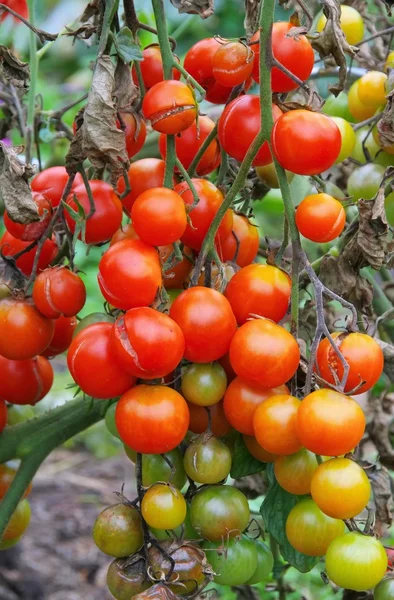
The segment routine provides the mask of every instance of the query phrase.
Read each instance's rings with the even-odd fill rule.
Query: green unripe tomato
[[[264,166],[256,167],[256,173],[259,179],[265,184],[272,189],[278,189],[280,187],[275,167],[273,162],[269,164]],[[288,182],[290,183],[294,177],[294,173],[286,171],[286,177]]]
[[[374,600],[394,600],[394,579],[392,576],[386,578],[379,583],[376,587],[374,591]]]
[[[256,545],[254,541],[242,535],[242,539],[231,539],[224,542],[203,542],[202,547],[206,553],[207,559],[216,575],[214,578],[215,583],[230,586],[242,585],[252,578],[258,566],[258,555]]]
[[[348,185],[347,187],[349,196],[351,196],[353,201],[357,201],[361,198],[368,199],[372,199],[378,191],[384,175],[385,168],[379,165],[370,163],[355,169],[348,179]]]
[[[350,112],[348,105],[348,97],[346,92],[342,91],[337,97],[332,94],[327,98],[323,107],[322,110],[323,113],[333,117],[340,117],[344,119],[349,122],[354,122],[354,119]]]
[[[98,515],[93,528],[93,538],[95,543],[101,551],[110,556],[118,558],[126,557],[138,551],[143,546],[143,533],[141,520],[139,512],[133,507],[122,504],[116,504],[105,509]]]
[[[352,152],[351,157],[363,164],[367,163],[367,158],[365,155],[363,148],[363,141],[365,140],[364,146],[368,151],[370,157],[375,163],[385,167],[393,165],[394,161],[394,157],[386,152],[382,151],[380,147],[374,138],[372,132],[369,133],[369,127],[363,127],[355,132],[355,144]]]
[[[110,592],[116,600],[129,600],[135,595],[151,586],[151,581],[146,577],[145,561],[142,559],[125,567],[127,560],[121,559],[115,559],[109,566],[107,574],[107,585]]]
[[[106,427],[110,434],[119,439],[120,439],[118,432],[116,427],[115,420],[116,403],[113,403],[107,410],[105,416],[105,423]]]
[[[187,478],[184,467],[182,454],[179,448],[178,447],[164,455],[172,466],[163,458],[163,455],[145,454],[142,455],[142,482],[143,486],[148,487],[159,481],[164,482],[169,482],[179,489],[182,489],[186,482]],[[136,451],[129,447],[124,445],[125,452],[130,461],[134,464],[136,463],[137,455]]]
[[[211,435],[202,434],[191,442],[186,451],[184,457],[184,466],[187,474],[194,482],[205,484],[214,484],[223,481],[230,473],[232,461],[231,451],[227,445],[217,438]]]
[[[12,426],[26,421],[30,419],[35,417],[35,413],[32,406],[26,405],[9,405],[7,413],[7,425]]]
[[[193,363],[187,369],[182,377],[181,391],[187,401],[200,406],[211,406],[220,401],[223,397],[227,387],[227,377],[224,368],[218,363],[210,363],[202,364]]]
[[[114,323],[115,319],[106,313],[95,312],[97,313],[91,313],[80,320],[73,334],[73,338],[85,328],[90,325],[97,323],[102,322]]]
[[[253,585],[259,583],[267,578],[271,573],[273,569],[274,563],[274,558],[272,553],[269,547],[265,543],[258,539],[255,543],[257,551],[258,558],[258,562],[257,567],[254,573],[250,579],[245,583],[248,585]]]

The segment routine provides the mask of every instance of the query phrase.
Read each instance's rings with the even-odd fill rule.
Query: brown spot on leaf
[[[39,217],[37,207],[33,199],[28,180],[34,174],[34,170],[32,166],[19,160],[17,156],[17,150],[21,150],[21,148],[8,148],[4,143],[0,142],[0,186],[1,192],[9,217],[15,222],[24,224],[38,221]]]
[[[27,89],[30,76],[30,71],[28,63],[25,63],[19,60],[6,46],[0,45],[0,74],[4,79],[17,88],[22,88]]]
[[[176,7],[181,14],[183,13],[192,14],[197,14],[203,19],[207,18],[213,14],[214,10],[214,0],[170,0],[172,5]]]

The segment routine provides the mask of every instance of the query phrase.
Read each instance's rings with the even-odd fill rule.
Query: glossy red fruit
[[[32,242],[25,242],[14,237],[6,230],[0,241],[1,250],[4,256],[14,256],[27,248]],[[56,256],[58,249],[56,243],[51,239],[47,239],[44,243],[38,261],[38,272],[46,269]],[[29,276],[32,272],[36,253],[37,253],[37,245],[33,249],[23,254],[18,258],[16,260],[16,265],[25,275]]]
[[[53,337],[49,345],[42,354],[46,357],[53,357],[66,351],[71,343],[74,332],[77,326],[77,321],[76,317],[69,317],[61,316],[54,321],[55,328]]]
[[[36,306],[41,313],[48,318],[55,319],[62,315],[68,317],[75,316],[84,306],[86,299],[86,288],[81,278],[75,273],[63,266],[57,266],[51,269],[48,269],[40,273],[37,277],[33,287],[33,299]]]
[[[5,0],[3,3],[7,6],[13,10],[18,14],[26,19],[29,17],[27,1],[25,0]],[[5,11],[4,11],[0,18],[0,23],[11,14]],[[11,16],[15,22],[20,23],[20,20],[12,15]]]
[[[128,171],[128,176],[130,187],[130,191],[125,197],[121,199],[122,205],[129,215],[130,214],[133,204],[138,196],[149,189],[163,186],[165,170],[165,161],[155,158],[145,158],[132,163]],[[118,183],[118,190],[119,194],[123,194],[126,188],[123,176]]]
[[[176,80],[166,80],[156,84],[145,94],[142,105],[142,110],[146,119],[150,120],[153,129],[161,133],[170,134],[177,134],[191,126],[196,119],[197,111],[196,101],[192,91],[186,84]]]
[[[259,229],[249,221],[245,216],[233,213],[233,226],[232,230],[225,239],[221,239],[215,243],[221,260],[225,262],[230,261],[235,261],[240,267],[244,267],[252,263],[256,256],[259,248]]]
[[[55,166],[44,170],[34,176],[31,182],[31,188],[33,192],[39,192],[49,199],[53,208],[57,207],[61,201],[64,190],[69,180],[69,176],[64,166]],[[72,189],[83,183],[82,176],[78,173],[75,178]]]
[[[139,62],[142,77],[146,90],[148,90],[156,84],[164,80],[163,65],[160,47],[157,45],[150,45],[142,50],[142,61]],[[173,67],[172,74],[172,79],[179,80],[181,76],[180,71]],[[135,67],[133,65],[132,72],[133,81],[136,85],[140,85]]]
[[[52,387],[54,375],[52,367],[48,360],[43,356],[22,360],[10,360],[1,356],[0,359],[0,399],[8,402],[12,404],[23,405],[34,405],[46,395]]]
[[[120,112],[120,117],[123,123],[119,123],[118,128],[123,128],[125,133],[126,151],[130,159],[131,158],[140,151],[144,144],[146,139],[146,126],[145,122],[142,118],[138,117],[131,113],[124,112]]]
[[[200,434],[204,432],[208,429],[208,410],[211,418],[211,426],[212,432],[216,437],[221,437],[227,434],[232,429],[225,416],[223,408],[223,403],[222,401],[210,407],[206,407],[198,406],[194,404],[188,403],[190,418],[189,430],[196,434]]]
[[[135,384],[135,378],[121,368],[113,351],[110,342],[112,327],[111,323],[96,323],[85,328],[74,338],[69,348],[67,359],[68,367],[73,378],[83,392],[95,398],[106,399],[117,397],[125,392]]]
[[[137,198],[132,207],[131,216],[135,231],[141,240],[148,244],[155,246],[159,246],[171,244],[179,240],[184,233],[187,225],[187,219],[185,205],[181,196],[171,189],[163,187],[156,187],[148,190],[144,192]]]
[[[30,242],[39,239],[43,234],[47,228],[51,219],[52,213],[52,207],[50,201],[41,194],[33,192],[32,196],[38,210],[39,220],[26,224],[17,223],[9,217],[6,210],[4,214],[4,224],[8,232],[15,237],[24,241]]]
[[[223,86],[232,88],[241,84],[247,80],[252,75],[253,67],[254,55],[252,51],[247,45],[237,41],[225,43],[217,50],[212,59],[212,69],[213,75],[217,82]]]
[[[333,197],[325,193],[311,194],[304,198],[297,208],[296,213],[296,221],[297,227],[302,235],[308,239],[318,243],[324,243],[331,242],[342,233],[346,222],[346,213],[344,208],[341,203]]]
[[[127,240],[136,240],[140,237],[137,235],[133,226],[130,222],[129,224],[123,225],[117,231],[112,237],[110,243],[110,247],[120,241]]]

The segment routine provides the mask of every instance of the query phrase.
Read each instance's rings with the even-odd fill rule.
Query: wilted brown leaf
[[[385,147],[394,145],[394,91],[391,91],[387,97],[387,103],[384,110],[382,117],[377,124],[377,126],[380,143],[383,148]],[[394,69],[392,72],[394,76]]]
[[[30,77],[30,71],[28,63],[25,63],[19,60],[6,46],[0,45],[0,76],[4,78],[8,82],[17,88],[23,88],[27,89]]]
[[[163,583],[157,583],[152,586],[146,590],[139,593],[133,596],[133,600],[178,600],[178,596],[173,592]]]
[[[92,0],[86,7],[80,19],[81,22],[83,23],[87,21],[92,17],[98,15],[101,11],[103,7],[101,0]]]
[[[15,149],[7,147],[3,142],[0,142],[0,191],[5,204],[5,207],[10,218],[17,223],[30,223],[39,220],[37,207],[33,200],[28,180],[35,173],[31,165],[24,163],[18,159]]]
[[[181,14],[183,13],[192,14],[197,14],[203,19],[207,18],[213,14],[214,10],[214,0],[170,0],[172,5],[176,7]]]
[[[376,464],[367,468],[365,472],[370,480],[373,491],[375,510],[375,524],[374,531],[380,538],[385,534],[392,523],[393,498],[391,488],[392,484],[390,475],[388,470],[377,462]]]
[[[12,290],[19,289],[24,289],[27,279],[21,271],[16,267],[15,260],[11,257],[4,257],[0,255],[0,284],[6,285],[8,287]]]
[[[368,433],[376,448],[379,454],[379,460],[381,464],[390,469],[394,469],[394,449],[390,437],[390,430],[394,417],[394,395],[389,393],[381,397],[377,397],[371,396],[369,400],[369,406],[371,415],[371,419],[368,421],[367,428]]]
[[[368,200],[360,199],[358,204],[359,214],[359,227],[356,240],[358,248],[360,249],[364,262],[363,266],[369,265],[378,270],[384,265],[389,239],[389,230],[385,211],[384,200],[384,188],[381,188],[374,200]]]
[[[67,30],[67,33],[63,34],[63,35],[75,38],[74,39],[74,43],[77,38],[84,40],[88,39],[97,32],[97,26],[89,23],[82,25],[76,30]]]
[[[248,40],[258,28],[259,16],[259,12],[261,0],[245,0],[245,14],[244,25],[246,33]]]
[[[121,60],[119,59],[116,66],[114,78],[115,78],[114,90],[113,94],[116,99],[116,104],[118,111],[128,112],[139,98],[139,92],[137,87],[132,80],[131,71],[130,67]]]
[[[74,120],[76,127],[76,132],[71,142],[69,150],[67,154],[65,163],[66,169],[69,174],[78,172],[79,169],[86,157],[83,150],[83,136],[82,127],[84,116],[84,112],[85,108],[83,107],[77,114]]]

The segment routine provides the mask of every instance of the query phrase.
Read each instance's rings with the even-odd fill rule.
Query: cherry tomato
[[[354,170],[349,178],[347,187],[349,196],[351,196],[352,200],[356,202],[361,198],[368,199],[372,199],[377,193],[381,184],[384,175],[385,169],[383,166],[371,163],[370,164],[366,164]]]
[[[70,373],[83,392],[95,398],[107,399],[119,396],[134,385],[135,379],[120,367],[111,346],[111,337],[112,325],[108,323],[96,323],[85,328],[74,338],[68,350],[67,361]]]
[[[125,136],[126,151],[129,158],[132,157],[140,151],[144,144],[146,139],[146,125],[144,120],[132,113],[119,112],[122,123],[118,121],[118,128],[124,130]]]
[[[253,424],[254,434],[259,445],[272,454],[283,455],[292,454],[300,449],[302,445],[297,435],[296,426],[298,409],[301,403],[297,398],[289,395],[275,395],[267,399],[258,406],[253,416]]]
[[[163,270],[163,285],[168,290],[173,290],[180,289],[182,292],[182,288],[186,281],[193,267],[194,261],[194,254],[190,249],[184,246],[182,250],[183,257],[181,261],[176,263],[173,267],[169,267],[164,272],[164,266],[166,262],[174,253],[174,249],[172,245],[158,247],[159,255]]]
[[[289,32],[293,28],[293,24],[289,22],[277,22],[273,24],[272,33],[272,52],[277,61],[290,71],[294,75],[303,81],[307,80],[312,71],[314,63],[314,54],[313,49],[310,43],[304,35],[292,36],[288,36]],[[295,89],[299,86],[291,79],[276,67],[272,67],[272,92],[287,92]],[[255,55],[253,71],[253,77],[256,82],[260,82],[259,69],[259,55],[260,43],[250,45]],[[255,42],[260,39],[260,33],[256,32],[251,38],[251,42]]]
[[[334,540],[328,549],[326,556],[326,571],[329,578],[338,586],[352,590],[358,591],[362,591],[370,589],[377,585],[384,577],[387,567],[387,556],[383,545],[377,539],[358,533],[352,532],[344,535]]]
[[[321,464],[315,472],[312,478],[311,485],[311,494],[313,499],[322,511],[330,517],[341,519],[349,519],[358,515],[366,506],[369,500],[371,492],[371,487],[367,476],[364,470],[355,462],[347,458],[335,458]]]
[[[256,167],[256,173],[259,179],[269,187],[272,189],[279,189],[280,187],[279,181],[277,175],[274,163],[270,163],[270,164],[258,167]],[[286,171],[286,177],[289,183],[291,182],[294,177],[294,173],[290,173],[289,171]]]
[[[17,470],[10,467],[5,464],[0,464],[0,499],[3,499],[7,492],[16,474]],[[23,498],[26,498],[30,493],[32,489],[32,483],[30,482],[26,490],[23,495]]]
[[[41,313],[45,316],[52,319],[58,318],[62,315],[69,317],[75,316],[84,306],[86,299],[86,288],[81,278],[75,273],[63,266],[58,266],[44,271],[37,276],[33,289],[33,299],[36,306]]]
[[[212,61],[212,73],[217,82],[223,86],[232,88],[241,84],[247,80],[252,74],[253,68],[254,54],[248,46],[240,42],[235,41],[224,44],[219,47],[213,56]]]
[[[133,224],[129,223],[130,224],[122,225],[112,237],[110,243],[110,247],[120,241],[128,239],[135,240],[140,238],[135,231]]]
[[[184,466],[187,474],[194,482],[205,484],[215,484],[220,482],[225,479],[230,473],[232,462],[231,452],[227,445],[210,434],[203,434],[191,441],[186,451],[184,457]]]
[[[0,245],[3,256],[14,256],[27,248],[30,244],[30,242],[25,242],[12,236],[9,232],[5,231],[0,241]],[[38,261],[38,272],[46,269],[56,256],[58,249],[56,243],[51,239],[47,239],[44,243]],[[25,253],[16,259],[16,265],[25,275],[29,276],[32,272],[36,253],[38,249],[36,245],[33,249]]]
[[[161,549],[152,544],[148,552],[149,565],[154,576],[165,575],[170,583],[166,589],[167,595],[170,590],[179,596],[191,594],[206,581],[206,573],[210,574],[210,569],[206,562],[205,555],[197,544],[190,543],[189,538],[185,533],[185,541],[174,542],[173,538],[167,539],[160,545]],[[168,578],[169,572],[173,566],[168,558],[164,557],[162,550],[171,557],[175,564],[172,575]],[[165,531],[155,529],[154,531],[159,533],[166,535]],[[186,533],[186,520],[183,525]]]
[[[259,248],[259,233],[258,228],[254,225],[243,215],[238,215],[234,213],[233,218],[233,226],[231,232],[223,239],[218,240],[216,245],[220,257],[224,262],[229,261],[235,261],[237,265],[244,267],[252,263],[256,256]]]
[[[346,120],[340,117],[333,116],[332,119],[336,124],[340,130],[342,143],[340,152],[335,162],[339,164],[351,156],[355,146],[356,142],[356,134],[353,129],[350,123]]]
[[[33,192],[32,196],[38,210],[39,220],[26,224],[17,223],[11,219],[6,210],[4,214],[4,224],[8,232],[15,237],[24,241],[30,241],[38,240],[43,235],[49,224],[52,214],[52,207],[50,201],[41,194]]]
[[[56,208],[60,204],[64,190],[69,180],[69,176],[64,166],[54,166],[46,169],[35,175],[31,182],[31,188],[33,192],[38,192],[40,193],[50,200],[53,208]],[[82,176],[78,173],[75,178],[73,183],[72,190],[79,185],[83,184]]]
[[[53,357],[66,351],[69,347],[73,338],[73,334],[77,327],[77,319],[74,317],[67,317],[61,316],[54,321],[55,328],[53,337],[49,345],[43,353],[43,356],[48,357]]]
[[[196,119],[197,111],[196,101],[192,91],[186,84],[176,80],[166,80],[158,83],[148,90],[144,97],[142,105],[142,110],[145,118],[150,120],[153,129],[161,133],[170,134],[178,134],[192,125]]]
[[[228,300],[221,294],[214,290],[198,286],[184,291],[175,300],[170,309],[170,316],[180,327],[184,334],[186,344],[184,356],[187,360],[200,363],[205,363],[216,360],[225,354],[228,350],[232,339],[236,331],[236,321]]]
[[[257,568],[251,578],[246,581],[246,585],[253,585],[259,583],[268,578],[271,573],[273,569],[274,562],[274,558],[272,553],[268,546],[260,540],[255,541],[258,558]]]
[[[177,157],[180,161],[185,169],[189,168],[195,156],[202,145],[216,124],[208,116],[200,116],[198,120],[198,126],[196,122],[175,137],[175,142]],[[207,175],[216,169],[219,165],[221,160],[220,149],[217,139],[215,137],[206,149],[197,165],[196,172],[199,176]],[[159,148],[161,156],[166,159],[166,138],[165,134],[161,134],[159,140]]]
[[[358,95],[361,103],[366,106],[372,107],[376,110],[381,106],[385,104],[387,100],[386,97],[387,94],[386,89],[387,75],[379,71],[369,71],[360,78],[358,88]]]
[[[141,519],[139,512],[134,507],[123,504],[116,504],[105,509],[99,514],[94,524],[93,531],[93,538],[95,543],[101,551],[108,555],[119,558],[128,556],[138,551],[141,547],[143,543],[143,533]]]
[[[8,415],[7,410],[7,406],[3,400],[0,400],[0,433],[4,429],[7,424],[7,417]]]
[[[43,398],[48,393],[52,386],[54,377],[52,366],[46,358],[42,356],[38,356],[23,360],[10,360],[0,355],[0,377],[1,381],[0,392],[0,396],[1,400],[14,404],[22,405],[29,404],[34,405]]]
[[[142,50],[142,61],[139,62],[142,77],[146,91],[156,84],[164,80],[163,66],[160,48],[158,45],[150,45]],[[181,76],[180,70],[173,68],[172,73],[172,79],[179,80]],[[134,83],[138,86],[139,82],[135,66],[132,67],[132,75]]]
[[[124,394],[118,402],[115,417],[117,430],[123,442],[138,452],[153,454],[161,454],[172,450],[179,445],[185,436],[189,425],[189,411],[186,402],[178,392],[166,386],[139,385]]]
[[[193,433],[200,434],[204,432],[208,429],[208,409],[211,417],[211,426],[213,434],[219,437],[226,435],[231,429],[230,425],[226,419],[223,408],[223,402],[220,402],[207,408],[190,403],[188,404],[190,415],[190,421],[189,428]]]
[[[330,389],[321,389],[306,396],[302,402],[298,412],[297,421],[297,430],[299,439],[307,449],[318,454],[328,456],[338,456],[350,452],[360,441],[365,431],[365,416],[360,406],[350,397]]]
[[[137,198],[132,207],[131,216],[135,231],[141,240],[148,244],[156,246],[172,244],[182,237],[185,231],[187,225],[187,221],[185,205],[181,196],[171,189],[160,187],[150,189],[144,192]]]
[[[271,140],[274,154],[283,168],[300,175],[316,175],[330,168],[339,156],[342,140],[340,130],[334,121],[326,115],[305,110],[299,109],[282,114],[274,124]]]
[[[259,445],[255,437],[247,435],[243,435],[243,440],[246,447],[251,455],[258,460],[262,462],[271,463],[276,460],[277,456],[266,451],[263,447]]]
[[[349,109],[350,113],[357,122],[366,120],[372,117],[376,113],[376,108],[372,106],[368,106],[362,103],[359,96],[359,91],[360,79],[354,82],[350,88],[348,95],[348,99]]]
[[[353,7],[341,4],[341,11],[340,22],[342,30],[348,43],[352,45],[355,45],[362,41],[364,34],[364,20],[360,13]],[[321,15],[316,27],[319,32],[323,30],[327,21],[325,15]]]
[[[342,233],[346,222],[346,213],[341,203],[331,196],[325,193],[319,193],[310,195],[305,197],[297,208],[296,213],[296,224],[301,234],[306,238],[319,243],[324,243],[331,242]]]
[[[298,367],[300,356],[298,344],[292,335],[282,327],[266,319],[260,318],[244,323],[235,334],[232,340],[230,348],[230,361],[237,375],[249,383],[269,388],[282,385],[291,379]]]
[[[387,577],[377,585],[374,591],[374,600],[394,600],[394,579],[391,577]]]
[[[163,377],[173,371],[181,361],[185,346],[184,336],[179,326],[168,315],[147,307],[133,308],[117,318],[112,330],[111,339],[111,347],[122,368],[136,377],[149,380]]]
[[[280,486],[288,492],[295,495],[303,495],[310,494],[312,477],[318,467],[318,463],[315,454],[303,448],[293,454],[285,456],[279,456],[274,463],[274,469],[276,478]]]
[[[258,566],[258,561],[257,550],[255,542],[243,535],[240,539],[226,539],[223,541],[216,541],[204,542],[202,546],[206,554],[208,560],[215,574],[214,579],[215,583],[227,586],[237,586],[247,583],[250,578],[252,578]]]
[[[179,448],[175,449],[162,455],[158,454],[144,454],[142,457],[142,483],[144,487],[148,487],[158,482],[168,482],[180,490],[188,480],[185,472],[182,453]],[[165,459],[173,466],[171,467]]]
[[[99,265],[98,281],[102,294],[111,305],[125,310],[141,306],[148,306],[153,302],[162,283],[160,263],[157,251],[152,247],[139,240],[132,240],[128,239],[119,242],[110,247],[101,258]]]
[[[165,170],[165,161],[155,158],[144,158],[131,163],[128,173],[128,177],[130,186],[130,191],[125,197],[121,199],[122,205],[129,215],[133,204],[138,196],[149,189],[163,186]],[[119,194],[123,194],[126,188],[124,178],[120,178],[118,184],[118,190]]]
[[[2,542],[6,542],[20,538],[23,533],[25,532],[29,525],[31,517],[31,509],[28,500],[24,499],[18,503],[16,508],[12,515],[10,520],[1,538]]]
[[[229,103],[223,111],[218,123],[218,135],[221,146],[226,153],[240,162],[242,162],[253,141],[260,130],[261,124],[261,115],[260,100],[259,96],[251,95],[244,95],[236,98]],[[253,161],[253,166],[265,165],[272,162],[272,158],[268,143],[264,141]],[[276,105],[272,105],[272,113],[274,122],[281,116],[282,112]]]
[[[234,487],[226,485],[212,485],[200,489],[193,497],[190,509],[191,521],[194,528],[200,536],[211,541],[219,541],[228,537],[232,538],[240,534],[247,527],[250,516],[250,512],[248,502],[245,496],[241,491]]]
[[[106,581],[109,591],[116,600],[130,600],[130,598],[142,591],[147,589],[152,584],[146,575],[144,559],[131,563],[121,559],[115,559],[110,565],[108,569]]]
[[[94,324],[99,323],[111,323],[112,326],[115,321],[114,317],[106,313],[102,313],[96,312],[98,313],[91,313],[86,316],[80,320],[74,332],[73,337],[74,338],[83,330],[87,327]]]
[[[354,120],[350,112],[349,107],[348,96],[347,92],[343,91],[336,96],[332,94],[328,96],[321,110],[323,113],[328,115],[332,117],[340,117],[345,120],[349,122],[353,122]]]
[[[141,504],[141,515],[149,526],[159,529],[169,530],[174,529],[184,522],[186,515],[186,502],[180,491],[171,485],[159,483],[152,486],[146,491]]]
[[[310,556],[322,556],[326,554],[328,548],[333,540],[344,534],[345,526],[344,522],[338,519],[332,518],[323,513],[312,499],[306,498],[298,502],[289,513],[286,523],[286,534],[290,543],[297,551]]]
[[[221,365],[217,363],[210,363],[206,364],[191,364],[187,369],[182,376],[181,390],[183,395],[188,402],[202,406],[210,406],[215,404],[223,398],[227,385],[227,377],[225,371]]]
[[[181,240],[185,245],[196,250],[200,250],[202,243],[211,224],[223,201],[223,195],[217,187],[209,181],[202,179],[192,179],[193,184],[199,199],[198,204],[190,211],[189,215],[191,223],[187,225]],[[215,238],[218,244],[230,234],[233,224],[233,214],[231,210],[227,210],[222,220]],[[194,198],[187,182],[182,182],[175,187],[174,191],[178,193],[182,198],[187,207],[194,205]]]

